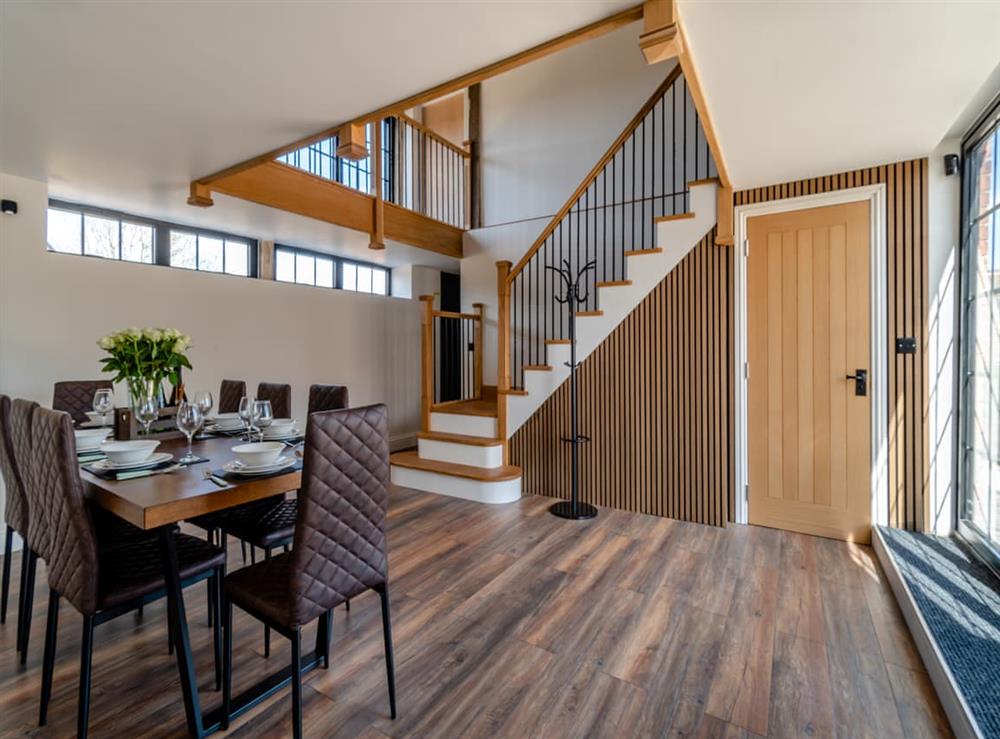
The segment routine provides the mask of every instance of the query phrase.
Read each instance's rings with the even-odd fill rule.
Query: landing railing
[[[424,431],[429,430],[429,413],[436,405],[482,398],[483,336],[483,305],[479,303],[474,304],[474,313],[465,313],[435,310],[433,306],[433,296],[426,295],[419,298],[424,304],[422,323],[422,401]]]
[[[598,285],[626,280],[625,258],[628,251],[654,248],[656,219],[688,211],[688,182],[718,176],[706,136],[678,64],[647,101],[516,265],[498,263],[499,320],[498,391],[515,392],[524,386],[524,369],[545,364],[545,341],[568,339],[569,308],[554,300],[563,288],[558,275],[546,267],[568,265],[573,274],[592,260],[596,268],[587,272],[587,301],[576,310],[595,311]]]
[[[470,153],[410,117],[401,114],[382,119],[381,137],[374,137],[374,123],[366,124],[366,142],[369,153],[378,140],[381,150],[382,196],[384,200],[461,229],[467,228],[469,169]],[[278,161],[370,195],[375,195],[374,171],[371,156],[355,160],[336,155],[339,139],[335,135],[278,157]]]

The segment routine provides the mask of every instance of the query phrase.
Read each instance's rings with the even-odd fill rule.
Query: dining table
[[[225,488],[205,475],[207,471],[221,474],[223,465],[237,459],[231,448],[240,441],[225,436],[194,440],[192,451],[207,461],[180,467],[169,472],[124,480],[106,479],[82,467],[81,474],[88,501],[141,529],[157,533],[162,560],[169,618],[174,627],[176,654],[188,729],[191,736],[202,737],[219,730],[224,724],[221,706],[208,712],[202,712],[195,674],[174,535],[175,526],[184,520],[298,490],[301,482],[300,465],[275,475],[263,477],[239,477],[227,475],[219,480],[226,483]],[[235,718],[290,683],[291,670],[290,666],[262,680],[233,699],[229,719]],[[327,637],[317,633],[317,649],[302,658],[302,672],[313,669],[320,661],[321,646]],[[166,439],[156,451],[171,452],[178,458],[186,451],[187,439]]]

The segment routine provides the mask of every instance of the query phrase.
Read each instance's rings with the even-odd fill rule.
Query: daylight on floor
[[[4,526],[0,612],[0,737],[251,737],[596,739],[665,738],[1000,739],[1000,0],[0,0],[0,510]]]

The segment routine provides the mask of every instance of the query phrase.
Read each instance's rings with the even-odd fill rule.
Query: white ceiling
[[[969,103],[1000,63],[1000,0],[818,1],[774,0],[680,0],[680,12],[731,178],[737,189],[770,184],[926,155],[953,129]]]
[[[584,2],[510,2],[505,0],[321,2],[297,0],[185,2],[64,0],[60,2],[1,0],[0,11],[0,171],[50,182],[53,196],[271,238],[397,263],[450,264],[454,261],[391,244],[382,255],[366,249],[367,238],[319,222],[220,197],[215,207],[203,211],[184,204],[190,181],[497,60],[634,4],[634,0],[588,0]]]
[[[637,0],[581,0],[577,2],[484,0],[318,2],[297,0],[186,2],[65,0],[58,2],[0,0],[0,171],[47,181],[56,197],[342,253],[394,265],[408,262],[454,268],[454,261],[394,243],[383,253],[368,251],[366,235],[223,196],[208,210],[185,205],[189,181],[438,83],[632,5]],[[681,12],[730,173],[737,188],[772,183],[925,155],[976,112],[970,102],[1000,63],[1000,0],[977,1],[681,0]]]

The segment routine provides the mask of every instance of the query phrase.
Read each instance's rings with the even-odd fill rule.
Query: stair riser
[[[441,441],[429,439],[418,439],[418,454],[422,459],[426,459],[485,468],[495,468],[503,465],[503,447],[499,444],[492,446],[482,446]]]
[[[418,490],[490,504],[499,504],[512,502],[521,498],[521,478],[506,481],[494,482],[481,481],[392,465],[391,470],[391,480],[393,484]]]
[[[494,417],[441,413],[432,413],[430,419],[431,430],[436,432],[458,434],[488,438],[497,438],[497,421]]]

